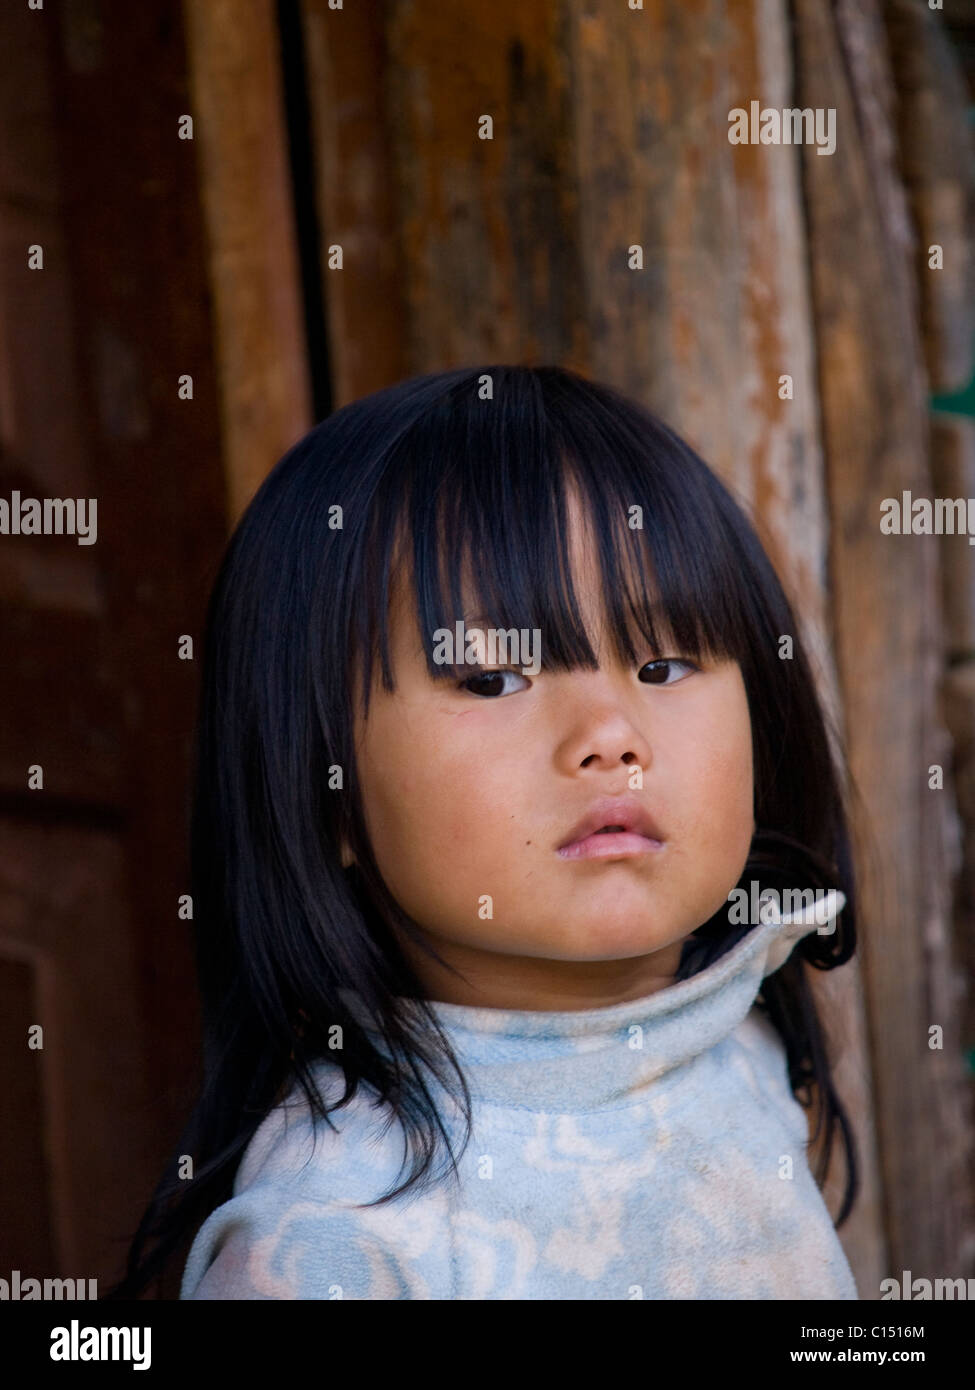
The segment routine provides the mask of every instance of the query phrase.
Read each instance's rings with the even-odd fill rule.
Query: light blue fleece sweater
[[[474,1130],[460,1161],[461,1190],[448,1179],[423,1194],[370,1210],[352,1209],[388,1191],[401,1171],[404,1132],[396,1121],[381,1135],[388,1108],[377,1109],[363,1092],[331,1117],[338,1134],[318,1122],[316,1148],[307,1104],[298,1088],[262,1122],[245,1152],[230,1197],[199,1228],[183,1272],[181,1299],[474,1299],[478,1300],[701,1299],[857,1299],[851,1271],[807,1162],[808,1117],[789,1089],[784,1048],[775,1029],[753,1005],[763,978],[782,965],[798,939],[832,921],[846,900],[836,892],[819,909],[762,923],[700,973],[639,1000],[585,1011],[533,1012],[435,1004],[474,1093]],[[339,1069],[323,1061],[315,1073],[325,1096],[341,1094]],[[452,1127],[460,1112],[434,1087]]]

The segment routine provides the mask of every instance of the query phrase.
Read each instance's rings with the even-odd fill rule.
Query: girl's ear
[[[343,868],[351,867],[356,861],[355,857],[350,848],[344,836],[341,841],[341,849],[340,854],[341,864]]]

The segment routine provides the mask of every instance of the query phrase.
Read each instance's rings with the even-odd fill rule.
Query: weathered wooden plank
[[[963,817],[964,831],[960,848],[961,859],[955,921],[955,947],[960,970],[969,985],[964,1003],[963,1048],[970,1060],[975,1057],[975,994],[970,983],[975,977],[975,936],[969,928],[975,914],[975,802],[975,660],[970,659],[947,672],[945,683],[945,708],[955,747],[954,774],[959,808]]]
[[[834,629],[846,710],[851,767],[869,818],[857,826],[864,950],[891,1266],[928,1276],[965,1273],[971,1232],[964,1151],[958,1016],[946,985],[949,908],[948,793],[928,790],[928,766],[946,759],[946,736],[935,705],[943,655],[936,538],[880,534],[880,502],[904,489],[929,496],[930,479],[924,382],[911,257],[890,129],[891,83],[876,5],[838,6],[837,17],[815,0],[796,0],[798,105],[836,109],[837,147],[829,159],[804,148],[804,171],[830,507]],[[945,1028],[944,1051],[929,1048],[929,1029],[936,1024]]]
[[[24,497],[91,497],[91,485],[84,448],[71,337],[71,286],[64,235],[57,203],[57,145],[50,84],[37,76],[48,68],[53,43],[51,25],[33,23],[34,14],[6,9],[0,20],[0,51],[10,55],[0,87],[0,480],[0,495],[8,501],[15,489]],[[4,604],[48,607],[97,614],[101,607],[96,549],[57,537],[0,536],[0,599]],[[42,247],[43,269],[28,269],[28,247]]]
[[[332,400],[336,407],[403,378],[408,373],[407,332],[404,293],[407,277],[401,254],[401,226],[398,218],[385,103],[385,81],[399,55],[386,53],[383,9],[373,6],[330,7],[327,0],[301,0],[309,103],[312,121],[319,251],[328,329]],[[341,248],[342,268],[333,265],[335,247]]]
[[[482,361],[561,361],[584,366],[587,316],[576,211],[570,80],[566,65],[566,9],[556,0],[528,4],[507,0],[488,6],[419,7],[404,0],[386,5],[388,119],[405,279],[409,370],[417,372]],[[478,138],[488,127],[483,118],[491,118],[493,139]]]
[[[940,544],[942,583],[948,660],[951,665],[975,660],[975,549],[963,535],[942,537]],[[968,417],[936,414],[932,418],[932,476],[935,496],[946,499],[975,499],[975,420]]]
[[[897,87],[897,128],[899,156],[917,233],[914,260],[919,288],[925,358],[931,391],[938,394],[959,391],[971,380],[975,342],[975,185],[975,134],[967,119],[968,93],[940,16],[911,0],[885,0],[884,15]],[[940,246],[944,264],[940,270],[931,266],[931,246]]]
[[[961,391],[972,378],[975,358],[975,136],[967,116],[971,96],[944,23],[947,17],[911,0],[885,0],[883,11],[897,91],[897,145],[914,227],[913,263],[917,279],[924,355],[930,392],[947,395]],[[969,1268],[975,1268],[975,1120],[975,1093],[969,1060],[975,1055],[975,815],[973,745],[975,726],[972,674],[975,669],[975,552],[964,537],[946,536],[938,540],[948,668],[944,677],[944,719],[954,745],[952,768],[958,815],[946,827],[955,892],[949,943],[940,936],[933,994],[941,1012],[961,1012],[959,1052],[969,1059],[966,1113],[949,1115],[943,1138],[957,1171],[968,1174],[967,1257]],[[975,421],[936,414],[932,418],[931,491],[937,498],[975,498]],[[953,5],[951,21],[965,23],[964,11]]]
[[[975,550],[963,535],[942,538],[942,574],[949,661],[944,684],[944,713],[954,744],[953,771],[960,819],[958,852],[959,858],[954,917],[954,940],[958,971],[967,986],[960,1004],[963,1011],[962,1050],[969,1059],[969,1089],[975,1056],[975,822]],[[938,497],[967,499],[975,497],[975,419],[958,416],[934,416],[932,473]]]
[[[194,144],[185,148],[188,159],[196,151],[202,203],[206,221],[216,337],[224,459],[231,521],[235,520],[273,464],[312,424],[310,393],[284,121],[275,6],[271,0],[257,0],[242,7],[234,0],[183,0],[192,99],[187,109],[194,118]],[[171,105],[160,118],[171,121],[174,141],[180,111]]]
[[[206,595],[226,532],[218,393],[195,144],[178,140],[178,117],[194,110],[186,85],[186,57],[179,13],[165,0],[151,0],[105,15],[89,6],[70,6],[50,13],[53,71],[34,74],[54,87],[59,183],[53,191],[72,290],[72,318],[58,330],[71,341],[82,443],[93,492],[100,500],[97,557],[103,638],[89,650],[89,663],[107,653],[118,686],[107,712],[119,735],[124,773],[124,839],[91,825],[91,805],[75,807],[76,824],[14,827],[4,860],[22,851],[29,872],[20,893],[38,909],[25,915],[23,932],[41,934],[46,920],[74,933],[74,944],[54,943],[62,983],[76,975],[79,989],[56,1005],[65,1044],[85,1052],[77,1061],[60,1051],[52,1082],[95,1107],[79,1121],[71,1096],[63,1102],[68,1121],[54,1140],[66,1171],[58,1219],[74,1252],[106,1262],[115,1275],[139,1202],[152,1188],[184,1112],[197,1049],[191,934],[176,916],[177,895],[186,891],[189,759],[198,664],[179,658],[180,636],[199,637]],[[125,1130],[125,1179],[104,1149],[117,1125]],[[63,881],[64,914],[48,911],[44,897]],[[193,377],[193,400],[177,396],[181,375]],[[61,680],[94,680],[87,664],[80,673],[65,669]]]

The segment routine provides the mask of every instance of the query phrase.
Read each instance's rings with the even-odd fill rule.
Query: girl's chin
[[[646,923],[636,924],[632,922],[615,924],[604,922],[587,924],[572,935],[570,948],[564,931],[559,934],[559,939],[552,941],[552,958],[570,960],[595,962],[605,960],[642,957],[683,943],[686,935],[681,935],[679,928],[672,930],[662,929],[648,934]],[[532,953],[545,954],[544,949]]]

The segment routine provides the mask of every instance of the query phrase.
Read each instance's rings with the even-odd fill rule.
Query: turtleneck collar
[[[833,889],[819,904],[785,917],[774,911],[719,959],[691,977],[641,998],[606,1007],[566,1011],[530,1011],[478,1007],[435,1001],[430,1005],[453,1047],[474,1096],[484,1103],[517,1109],[567,1113],[617,1109],[646,1101],[645,1088],[663,1073],[691,1061],[730,1034],[748,1015],[764,978],[782,966],[799,939],[834,922],[846,901],[842,893]],[[418,1015],[419,1027],[429,1029],[429,1021]]]

